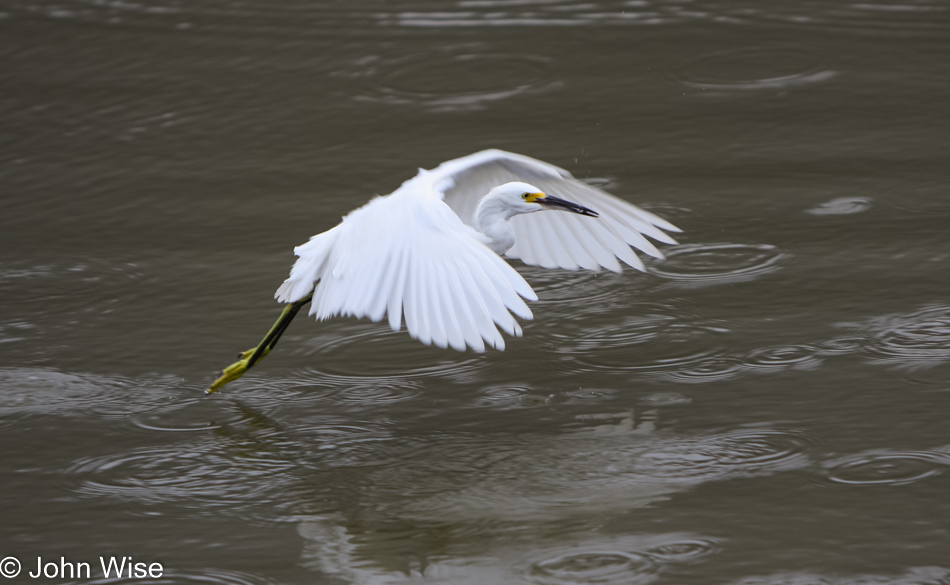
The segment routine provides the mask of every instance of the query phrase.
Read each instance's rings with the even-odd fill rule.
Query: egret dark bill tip
[[[549,195],[545,197],[535,200],[543,206],[552,209],[567,211],[594,218],[599,217],[597,212],[575,203],[571,202]]]

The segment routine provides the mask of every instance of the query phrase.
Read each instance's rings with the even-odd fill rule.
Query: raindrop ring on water
[[[651,548],[645,552],[660,562],[682,562],[693,561],[719,551],[719,541],[714,539],[700,538],[694,539],[682,540],[668,543]]]
[[[747,90],[780,89],[824,81],[835,76],[836,72],[824,68],[815,54],[796,48],[784,48],[768,49],[754,47],[708,55],[700,58],[685,66],[676,77],[683,84],[696,87],[724,90]]]
[[[781,269],[780,263],[786,256],[774,246],[766,244],[757,244],[714,243],[710,244],[682,245],[667,251],[665,263],[649,267],[650,273],[689,286],[702,286],[752,280],[760,276]]]
[[[563,585],[585,583],[617,584],[630,582],[638,576],[651,572],[653,567],[650,559],[639,554],[608,550],[570,553],[534,563],[531,568],[531,575],[535,581],[547,585]]]
[[[860,454],[830,462],[827,466],[828,479],[833,483],[864,486],[903,485],[925,480],[945,473],[950,462],[950,456],[944,453],[924,451],[912,451],[910,452],[873,452]]]
[[[560,82],[548,80],[551,60],[543,56],[453,52],[448,51],[436,53],[422,53],[392,60],[373,60],[366,69],[369,73],[341,73],[337,75],[369,80],[370,86],[356,96],[356,100],[401,105],[422,105],[434,111],[462,111],[482,108],[488,103],[530,93],[544,92],[560,86]],[[465,77],[454,74],[460,69],[467,71]]]
[[[871,336],[864,349],[867,357],[873,362],[905,369],[921,369],[944,363],[950,359],[950,307],[943,305],[932,305],[910,313],[886,315],[873,318],[863,325],[858,326]]]

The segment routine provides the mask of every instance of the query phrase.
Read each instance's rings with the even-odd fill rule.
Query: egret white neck
[[[474,218],[475,227],[485,238],[484,243],[497,254],[503,255],[515,244],[515,232],[508,220],[519,212],[510,207],[506,202],[495,196],[492,191],[482,199],[477,207]]]

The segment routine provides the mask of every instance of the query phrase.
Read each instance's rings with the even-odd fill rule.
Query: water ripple
[[[763,429],[747,429],[716,435],[681,441],[672,445],[673,449],[656,449],[644,454],[642,458],[643,470],[658,480],[695,480],[734,475],[754,475],[764,471],[773,472],[778,470],[800,468],[807,464],[808,459],[805,452],[811,441],[802,434]]]
[[[220,569],[204,569],[192,570],[187,572],[173,569],[165,569],[161,577],[147,579],[148,583],[158,585],[196,584],[207,585],[272,585],[278,583],[266,577],[243,572]],[[72,585],[129,585],[142,583],[143,579],[127,578],[118,578],[114,577],[71,582],[63,582]]]
[[[594,549],[567,552],[532,564],[527,576],[530,581],[543,585],[616,584],[627,583],[635,585],[650,583],[657,578],[656,569],[648,556],[632,552]]]
[[[861,213],[867,211],[871,206],[871,199],[866,197],[843,197],[833,199],[818,205],[805,211],[807,213],[814,215],[844,215]]]
[[[799,345],[775,346],[754,350],[745,356],[743,364],[749,368],[776,369],[794,368],[799,369],[812,369],[821,364],[821,359],[817,357],[818,349],[812,346],[801,344]]]
[[[950,453],[942,451],[901,451],[875,450],[837,459],[824,463],[828,480],[834,483],[865,486],[904,485],[928,479],[945,473],[950,465]]]
[[[289,37],[312,37],[314,32],[349,26],[371,25],[376,19],[373,9],[362,10],[357,6],[338,7],[332,3],[290,2],[276,4],[264,1],[234,2],[210,2],[196,3],[168,0],[153,2],[130,0],[14,0],[11,17],[44,17],[64,21],[75,21],[93,25],[130,28],[164,29],[180,34],[192,34],[197,32],[231,33],[245,35],[273,35],[285,40]]]
[[[727,330],[714,326],[685,322],[681,316],[675,317],[663,314],[653,314],[634,317],[629,317],[620,322],[589,330],[577,332],[569,328],[552,334],[558,341],[558,351],[568,359],[590,369],[605,369],[613,371],[633,371],[649,375],[686,369],[720,352],[717,338]]]
[[[178,433],[202,432],[220,429],[228,425],[244,425],[253,424],[260,418],[258,414],[224,400],[209,399],[190,391],[187,399],[169,397],[170,405],[164,404],[135,414],[128,418],[130,423],[141,430]]]
[[[504,384],[502,385],[494,385],[483,388],[478,391],[477,404],[503,409],[522,408],[549,403],[549,397],[537,389],[527,385]]]
[[[386,462],[373,472],[365,489],[380,503],[399,497],[399,514],[411,513],[425,518],[486,520],[489,509],[492,517],[512,521],[555,515],[560,518],[585,517],[605,508],[644,506],[698,483],[772,474],[809,465],[810,439],[802,434],[768,429],[748,429],[688,437],[664,437],[653,434],[652,424],[636,425],[627,418],[616,423],[602,423],[555,438],[488,440],[473,436],[441,435],[398,448],[393,443],[388,446]]]
[[[797,345],[775,346],[755,349],[744,354],[733,355],[725,354],[710,355],[697,361],[685,364],[681,367],[653,372],[649,374],[659,379],[685,383],[702,383],[729,379],[744,373],[766,373],[788,369],[808,370],[816,368],[821,365],[824,351],[816,346],[801,344]]]
[[[816,346],[820,355],[846,355],[858,352],[865,345],[865,339],[858,337],[839,337],[819,342]]]
[[[646,543],[643,537],[588,538],[579,544],[551,548],[536,556],[544,558],[531,561],[525,574],[529,581],[543,585],[607,584],[616,583],[646,584],[656,580],[668,565],[697,562],[720,550],[718,539],[690,536],[664,535],[648,537]]]
[[[146,412],[165,405],[171,400],[179,407],[192,404],[200,399],[191,394],[182,398],[182,384],[180,378],[166,377],[150,380],[137,380],[86,374],[69,374],[41,368],[9,368],[0,370],[0,413],[7,415],[13,414],[74,416],[79,417],[93,415],[99,417],[123,419],[131,414]],[[144,384],[154,391],[145,394],[141,390]]]
[[[387,26],[422,27],[459,27],[552,26],[556,27],[597,25],[602,26],[655,25],[703,17],[681,6],[666,6],[661,2],[634,2],[618,0],[601,0],[597,2],[565,0],[544,0],[527,2],[504,0],[459,0],[458,9],[443,6],[437,11],[427,11],[423,9],[378,14],[379,24]]]
[[[605,402],[618,394],[618,390],[606,388],[596,388],[582,387],[574,390],[565,390],[562,394],[567,404],[590,404],[600,402]]]
[[[673,563],[696,562],[709,555],[719,552],[721,547],[719,539],[694,537],[676,540],[649,548],[646,553],[661,563]]]
[[[524,95],[542,93],[561,86],[561,82],[551,79],[552,60],[538,55],[518,54],[507,55],[455,49],[425,52],[399,58],[370,56],[361,58],[346,69],[339,69],[333,76],[358,80],[364,89],[354,98],[359,101],[368,101],[396,105],[421,105],[434,112],[447,111],[466,111],[482,109],[489,103]],[[465,69],[465,76],[456,75],[459,69]]]
[[[641,399],[640,402],[649,406],[664,406],[688,404],[692,402],[692,399],[682,394],[674,392],[657,392],[646,396]]]
[[[341,467],[353,468],[358,467],[372,467],[385,464],[379,459],[384,457],[399,445],[394,444],[392,430],[383,424],[353,424],[326,422],[315,424],[307,424],[307,428],[298,431],[301,437],[306,439],[317,451],[311,454],[320,465],[332,468]]]
[[[666,261],[648,267],[649,272],[688,287],[695,287],[738,282],[753,280],[761,276],[781,269],[781,263],[788,257],[774,246],[765,244],[744,244],[719,243],[715,244],[701,244],[683,245],[665,250]]]
[[[754,0],[701,0],[701,6],[714,13],[739,23],[755,24],[768,23],[773,25],[778,23],[789,27],[838,30],[879,35],[887,33],[920,35],[928,33],[945,34],[950,26],[947,19],[943,18],[949,7],[939,0],[868,0],[863,2],[841,3],[828,3],[821,0],[803,0],[791,3],[771,3],[766,5]]]
[[[914,34],[930,32],[940,33],[947,30],[947,20],[939,17],[949,9],[938,0],[872,0],[844,5],[813,0],[780,4],[765,4],[752,0],[696,0],[688,3],[666,0],[601,0],[587,1],[565,0],[460,0],[456,6],[442,6],[437,10],[427,10],[425,6],[398,11],[374,13],[379,25],[386,26],[437,28],[480,27],[503,27],[654,26],[693,22],[713,22],[734,25],[750,25],[761,26],[763,22],[797,28],[821,28],[842,29],[855,32]]]
[[[388,384],[386,385],[359,386],[341,389],[333,396],[339,401],[360,404],[375,403],[373,404],[390,403],[412,399],[421,394],[421,389]]]
[[[330,383],[338,386],[347,384],[351,381],[378,384],[392,383],[401,379],[417,379],[423,377],[441,377],[457,380],[471,380],[481,367],[482,360],[480,355],[424,346],[409,339],[405,331],[394,332],[383,324],[364,324],[339,323],[334,327],[339,333],[330,335],[325,333],[299,346],[295,353],[310,356],[318,365],[305,373],[305,380],[310,379],[316,384]],[[386,356],[385,360],[365,358],[373,355]],[[403,390],[410,390],[403,384],[398,384]]]
[[[863,351],[872,362],[909,370],[929,368],[947,362],[950,358],[950,306],[942,305],[931,305],[910,313],[891,314],[873,318],[862,324],[844,324],[845,327],[861,330],[868,335]]]
[[[315,344],[320,356],[325,349],[331,358],[319,357],[317,368],[303,368],[283,376],[252,376],[237,383],[245,386],[241,393],[252,392],[257,405],[277,408],[297,404],[313,405],[318,402],[332,402],[348,407],[372,408],[415,399],[423,392],[423,382],[419,379],[429,376],[441,376],[447,379],[464,379],[475,376],[477,369],[463,367],[458,371],[453,371],[451,362],[442,365],[424,362],[424,356],[411,363],[403,362],[407,369],[399,369],[400,364],[382,360],[368,361],[361,357],[339,357],[333,342],[325,343],[325,334],[316,342],[298,344],[294,354],[311,353]],[[408,352],[434,350],[411,341],[402,331],[401,345]],[[354,344],[343,352],[358,351],[358,341],[349,340]],[[323,371],[334,367],[344,371],[339,373]],[[359,365],[378,366],[358,371]],[[448,357],[461,357],[465,363],[466,354]],[[445,355],[445,351],[436,349],[441,355]],[[412,370],[412,363],[420,364]],[[225,395],[231,396],[225,388]]]
[[[806,572],[778,573],[771,575],[747,577],[732,583],[732,585],[888,585],[950,585],[950,570],[940,567],[913,567],[901,574],[893,575],[826,575]]]
[[[583,298],[586,306],[603,299],[613,298],[617,296],[609,287],[600,285],[601,275],[596,272],[584,270],[573,271],[553,270],[538,267],[526,266],[519,267],[519,271],[531,285],[542,303],[576,305],[579,298]]]
[[[695,361],[683,364],[679,367],[671,369],[652,372],[652,376],[658,379],[682,383],[702,383],[726,380],[748,371],[742,362],[740,358],[726,355],[711,355]]]
[[[462,0],[433,9],[429,3],[401,3],[399,11],[377,3],[344,6],[333,3],[291,2],[276,4],[262,1],[190,3],[174,0],[160,2],[87,0],[12,0],[0,16],[9,19],[42,17],[105,26],[166,29],[182,35],[206,32],[304,38],[331,31],[338,35],[352,29],[364,35],[367,28],[396,27],[450,29],[464,27],[600,27],[657,26],[696,22],[708,22],[760,26],[765,23],[793,28],[816,28],[875,34],[944,34],[948,29],[946,5],[938,0],[868,0],[843,4],[809,0],[792,3],[766,4],[752,0],[696,0],[687,3],[670,0]]]
[[[816,54],[800,48],[771,48],[754,47],[706,55],[688,64],[673,76],[685,85],[706,89],[721,90],[746,90],[783,89],[825,81],[835,76],[835,72],[825,68]]]
[[[250,443],[241,447],[223,448],[217,440],[162,447],[149,447],[77,460],[67,471],[80,479],[74,491],[85,496],[104,497],[114,501],[134,501],[152,504],[176,504],[184,506],[200,514],[219,514],[223,510],[233,513],[241,513],[262,505],[280,505],[279,491],[289,480],[288,474],[294,469],[293,462],[271,451],[257,449]]]
[[[481,541],[492,544],[482,555],[463,557],[447,554],[430,556],[424,565],[419,564],[404,572],[398,572],[367,562],[364,551],[372,547],[364,539],[348,531],[338,518],[312,515],[298,526],[298,532],[305,541],[302,557],[303,564],[347,582],[358,583],[416,584],[429,583],[464,585],[513,583],[558,584],[648,583],[677,564],[701,562],[707,555],[718,551],[718,540],[688,534],[606,535],[590,530],[573,531],[561,524],[554,530],[520,530],[508,528],[494,542],[485,540],[483,532]]]

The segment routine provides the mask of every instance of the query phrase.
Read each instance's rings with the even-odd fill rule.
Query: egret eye
[[[528,199],[530,194],[526,192],[522,194],[522,198],[526,200]]]

